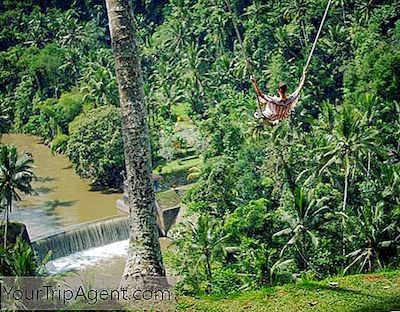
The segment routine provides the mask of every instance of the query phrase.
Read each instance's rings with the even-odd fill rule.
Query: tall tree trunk
[[[345,168],[344,185],[343,203],[342,209],[343,213],[345,213],[347,204],[348,188],[349,170],[349,160],[347,154],[345,157]]]
[[[346,23],[345,6],[343,2],[342,7],[342,13],[343,23]]]
[[[150,144],[147,120],[147,114],[144,101],[143,81],[136,36],[136,27],[130,0],[106,0],[111,36],[116,68],[116,76],[118,84],[122,119],[122,128],[127,180],[127,190],[129,202],[130,220],[130,232],[128,256],[120,287],[131,290],[140,285],[146,285],[155,278],[165,276],[156,225],[155,204],[155,199],[151,176],[151,161]]]
[[[308,37],[306,32],[305,23],[304,25],[304,21],[302,18],[301,23],[301,27],[304,39],[304,43],[307,48],[308,44],[308,40],[307,37]]]
[[[6,250],[7,244],[8,221],[9,216],[8,215],[8,211],[9,207],[7,205],[5,213],[4,232],[3,243],[4,250],[5,248]]]
[[[3,244],[5,250],[7,247],[7,237],[8,233],[9,215],[10,210],[11,212],[12,206],[12,197],[10,196],[8,196],[6,208],[5,215],[4,233]]]
[[[345,236],[345,226],[346,226],[344,213],[345,215],[346,211],[346,207],[347,203],[349,178],[350,169],[349,156],[348,151],[346,151],[345,158],[345,167],[344,186],[343,202],[342,213],[343,211],[342,220],[342,227],[343,231],[342,244],[343,244],[342,248],[342,252],[343,256],[346,254],[346,250],[345,245],[346,241]]]
[[[371,160],[371,151],[368,151],[368,155],[367,166],[367,174],[368,178],[370,176]]]

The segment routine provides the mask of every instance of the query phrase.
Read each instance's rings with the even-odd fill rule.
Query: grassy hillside
[[[344,312],[349,311],[356,312],[400,310],[400,271],[395,271],[375,274],[359,275],[355,275],[339,278],[333,278],[318,282],[302,282],[295,285],[288,285],[270,288],[221,297],[215,297],[217,296],[197,298],[183,297],[178,300],[178,311],[206,311],[208,312],[225,311],[337,311]],[[338,282],[338,287],[333,287],[329,286],[329,282]]]

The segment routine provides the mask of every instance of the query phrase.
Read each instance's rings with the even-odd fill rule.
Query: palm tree
[[[336,169],[343,172],[343,195],[341,217],[342,215],[343,243],[345,240],[345,230],[346,210],[348,199],[348,191],[350,183],[350,174],[354,175],[357,169],[364,169],[368,175],[368,167],[366,170],[364,164],[366,158],[370,157],[370,152],[376,149],[375,140],[377,136],[377,131],[371,127],[367,127],[362,115],[356,110],[349,106],[345,106],[334,118],[332,131],[326,132],[325,135],[324,146],[315,150],[318,153],[322,152],[321,160],[321,167],[319,171],[319,175],[326,173],[334,180],[338,175],[331,171]],[[343,245],[343,255],[345,255],[345,243]]]
[[[199,272],[199,269],[202,265],[205,270],[209,287],[211,286],[212,278],[212,261],[215,256],[223,254],[223,250],[224,242],[228,239],[229,235],[223,235],[217,228],[217,224],[214,219],[207,215],[200,215],[197,221],[197,224],[193,224],[192,222],[188,221],[182,224],[176,229],[177,233],[175,235],[174,244],[178,249],[178,251],[183,253],[185,258],[194,266],[190,268],[193,269],[196,276]]]
[[[346,21],[346,10],[345,12],[346,4],[347,0],[333,0],[333,7],[338,7],[340,6],[342,10],[342,17],[344,24]]]
[[[7,239],[7,231],[9,219],[9,213],[11,212],[14,200],[18,201],[21,200],[19,192],[27,194],[33,194],[34,192],[31,186],[31,183],[34,177],[34,173],[31,171],[33,162],[33,159],[26,153],[19,157],[16,146],[3,145],[0,149],[0,200],[4,202],[6,206],[5,213],[4,247],[6,249]]]
[[[184,48],[188,43],[189,36],[188,35],[188,26],[186,21],[178,20],[170,21],[166,24],[160,26],[160,31],[157,32],[156,42],[160,44],[168,51],[172,51],[177,52],[184,49]]]
[[[371,271],[375,268],[381,269],[383,266],[380,256],[386,248],[399,244],[400,240],[400,235],[395,233],[395,222],[388,224],[385,219],[386,215],[384,210],[385,204],[381,202],[373,207],[361,207],[357,218],[355,219],[359,227],[363,229],[359,233],[362,239],[361,246],[357,249],[349,253],[347,256],[352,262],[344,269],[344,273],[357,264],[359,265],[359,273],[366,271]]]
[[[180,103],[185,99],[183,90],[179,88],[174,84],[169,85],[166,81],[161,87],[152,92],[149,98],[151,102],[156,104],[156,107],[158,111],[158,115],[162,116],[164,120],[168,120],[171,116],[172,110],[170,109]],[[152,110],[154,114],[157,115],[157,111]]]
[[[372,12],[376,5],[375,2],[375,0],[371,0],[363,1],[359,0],[361,1],[356,1],[356,9],[357,17],[360,22],[365,21],[366,23],[369,19],[372,13]]]
[[[186,87],[190,90],[197,90],[201,95],[204,91],[204,88],[202,78],[202,74],[201,70],[203,63],[205,59],[203,55],[204,53],[204,49],[193,43],[188,46],[185,56],[182,62],[183,67],[185,68],[185,72],[182,74],[181,79]]]
[[[274,192],[282,192],[282,187],[287,186],[290,191],[294,193],[296,186],[295,180],[297,175],[295,171],[296,169],[296,163],[300,161],[300,159],[295,158],[296,148],[300,147],[300,144],[296,145],[296,142],[300,142],[303,140],[301,131],[297,131],[296,127],[292,126],[288,120],[280,123],[271,130],[267,138],[268,142],[268,163],[267,167],[276,178],[274,189]]]
[[[343,180],[344,184],[342,210],[344,214],[346,211],[350,173],[355,171],[356,167],[364,168],[362,160],[367,157],[368,153],[376,148],[374,141],[378,132],[371,127],[364,127],[364,121],[361,114],[347,105],[340,113],[335,121],[335,125],[331,132],[326,132],[326,146],[316,150],[322,151],[322,166],[319,171],[320,175],[326,172],[332,167],[338,165],[344,170],[344,176]]]
[[[162,259],[156,224],[156,213],[155,198],[151,176],[151,161],[150,142],[147,121],[147,114],[144,99],[143,80],[136,35],[136,30],[131,1],[125,0],[106,0],[116,71],[116,75],[119,88],[120,105],[122,114],[122,130],[124,142],[124,151],[126,163],[127,185],[127,191],[129,200],[130,222],[131,231],[130,232],[128,257],[120,286],[127,289],[128,291],[143,283],[152,282],[150,286],[157,287],[154,283],[154,278],[160,277],[162,282],[165,272]]]
[[[321,213],[329,208],[325,204],[328,198],[327,197],[317,198],[315,194],[314,190],[301,187],[295,188],[294,197],[294,208],[293,213],[286,213],[284,216],[284,220],[289,226],[286,228],[279,231],[273,235],[273,238],[281,236],[289,236],[288,240],[282,249],[280,256],[282,257],[285,251],[290,247],[294,247],[299,256],[301,266],[305,269],[308,265],[307,249],[310,241],[313,247],[318,247],[318,240],[313,231],[322,220]]]
[[[287,5],[283,15],[286,19],[300,22],[302,32],[304,40],[305,45],[307,45],[308,37],[306,30],[305,22],[307,14],[308,6],[307,1],[303,0],[292,0]]]
[[[35,11],[29,16],[29,20],[25,20],[25,26],[27,30],[25,34],[25,38],[27,39],[24,44],[41,48],[49,41],[48,25],[48,21],[45,14],[39,11]]]
[[[84,98],[85,102],[89,102],[94,103],[94,108],[96,108],[105,105],[114,105],[118,103],[117,92],[117,87],[115,84],[115,78],[111,70],[107,68],[97,64],[91,68],[86,72],[84,79],[85,82],[81,90],[85,95]]]

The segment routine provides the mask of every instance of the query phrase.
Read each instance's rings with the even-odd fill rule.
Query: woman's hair
[[[286,84],[282,82],[280,82],[278,86],[278,88],[282,93],[286,93],[288,89],[288,88],[287,84]]]

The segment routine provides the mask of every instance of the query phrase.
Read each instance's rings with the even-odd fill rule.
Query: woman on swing
[[[259,103],[265,105],[263,110],[260,109],[254,113],[254,117],[258,119],[262,118],[266,120],[272,124],[276,124],[280,121],[289,117],[295,106],[298,100],[300,93],[305,81],[305,73],[303,73],[301,80],[297,88],[293,93],[286,97],[286,93],[288,90],[288,86],[280,81],[277,92],[279,96],[269,96],[263,93],[260,89],[258,85],[254,76],[251,77],[251,81],[257,95]]]
[[[251,81],[255,89],[257,95],[258,111],[254,113],[254,117],[258,119],[262,118],[262,119],[266,120],[272,124],[276,124],[281,120],[288,118],[297,103],[300,93],[305,81],[307,71],[316,46],[329,10],[332,0],[328,0],[325,10],[312,46],[305,65],[303,69],[303,74],[299,84],[295,91],[287,97],[285,93],[289,90],[287,84],[279,83],[278,90],[279,97],[273,96],[269,96],[263,93],[258,86],[254,76],[251,77]],[[249,62],[240,33],[236,24],[235,19],[231,19],[245,59],[247,65],[246,67],[249,71]],[[227,6],[230,14],[234,14],[228,0],[225,0]],[[260,104],[264,104],[265,105],[264,109],[261,109]]]

